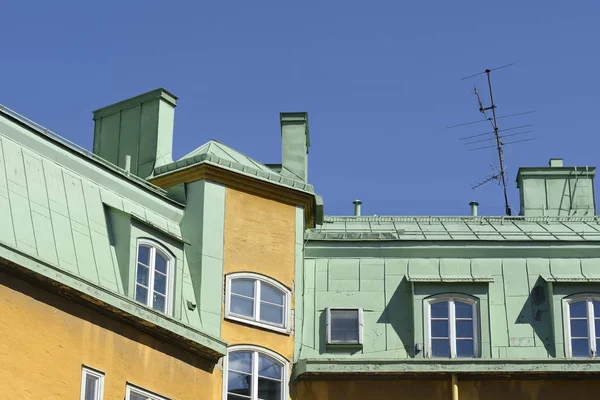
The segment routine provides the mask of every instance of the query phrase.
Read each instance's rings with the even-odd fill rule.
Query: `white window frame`
[[[139,238],[137,242],[135,262],[135,267],[133,283],[133,297],[137,302],[146,306],[157,312],[161,312],[159,310],[155,310],[151,304],[152,294],[154,290],[155,266],[156,253],[157,251],[167,260],[167,272],[166,293],[165,310],[164,314],[171,316],[173,309],[174,276],[175,264],[175,258],[168,249],[156,241],[143,238]],[[136,300],[137,279],[137,274],[139,251],[140,247],[146,247],[150,249],[149,272],[148,296],[145,304]]]
[[[326,309],[326,339],[328,345],[363,345],[363,330],[364,324],[363,307],[331,307]],[[358,342],[342,341],[332,341],[331,336],[331,310],[353,310],[358,311]]]
[[[288,334],[291,332],[291,291],[286,287],[274,279],[261,275],[253,273],[234,273],[226,276],[225,307],[225,319],[236,321],[270,330]],[[273,324],[266,322],[260,320],[260,289],[263,282],[273,286],[284,293],[283,316],[283,324]],[[230,308],[231,298],[231,282],[236,279],[245,279],[254,280],[254,317],[249,317],[231,312]]]
[[[282,379],[281,400],[288,399],[289,362],[279,354],[267,349],[258,346],[246,345],[237,345],[228,348],[227,354],[224,358],[223,369],[223,383],[222,398],[227,400],[228,386],[228,360],[230,352],[245,351],[252,352],[252,392],[249,400],[258,400],[258,373],[255,374],[254,371],[258,371],[258,353],[262,354],[271,358],[282,364]]]
[[[81,388],[80,399],[85,400],[85,391],[86,377],[89,375],[98,378],[98,392],[96,398],[93,400],[102,400],[104,393],[104,373],[100,371],[91,368],[84,365],[82,367]]]
[[[134,392],[140,395],[145,396],[148,398],[145,400],[169,400],[168,398],[161,396],[143,389],[135,385],[130,384],[132,383],[127,383],[126,386],[126,395],[125,400],[131,400],[131,393]]]
[[[582,293],[570,296],[563,299],[563,316],[565,350],[568,358],[585,358],[583,357],[573,357],[572,352],[572,348],[570,326],[570,304],[575,302],[584,301],[586,302],[588,333],[588,339],[589,349],[588,358],[598,358],[598,349],[596,349],[596,341],[595,322],[596,314],[594,316],[593,301],[600,301],[600,293]]]
[[[456,346],[456,328],[455,305],[455,301],[457,301],[470,304],[473,310],[473,332],[474,358],[479,358],[481,355],[479,340],[479,333],[480,329],[479,320],[479,300],[475,297],[467,295],[455,293],[435,295],[424,299],[424,329],[426,348],[425,355],[429,358],[439,358],[432,355],[431,319],[431,304],[445,301],[449,303],[448,316],[450,351],[450,358],[464,358],[462,357],[457,357]]]

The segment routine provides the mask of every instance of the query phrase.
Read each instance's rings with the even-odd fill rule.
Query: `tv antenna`
[[[492,148],[496,148],[498,159],[498,166],[490,165],[493,171],[493,173],[481,181],[472,185],[472,189],[478,188],[490,182],[494,181],[501,185],[503,189],[504,202],[506,215],[512,215],[512,211],[509,204],[507,192],[507,174],[505,166],[504,153],[503,146],[511,144],[515,144],[535,140],[535,138],[528,137],[524,138],[514,138],[517,136],[525,135],[534,131],[530,129],[530,124],[511,127],[503,129],[499,129],[498,120],[533,113],[536,111],[528,111],[501,116],[497,116],[496,112],[497,106],[494,100],[491,79],[491,72],[497,70],[512,66],[514,63],[505,65],[491,69],[485,69],[483,72],[477,73],[461,79],[464,80],[486,74],[490,105],[485,107],[476,86],[474,85],[473,93],[477,99],[479,110],[483,115],[485,119],[446,127],[446,129],[462,127],[488,121],[491,125],[492,131],[481,133],[460,138],[466,146],[471,146],[468,151],[474,151]],[[504,138],[512,138],[505,141]],[[491,110],[491,116],[488,114]]]

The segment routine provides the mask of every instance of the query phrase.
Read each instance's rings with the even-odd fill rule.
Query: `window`
[[[565,334],[568,354],[572,357],[597,357],[597,352],[600,345],[600,294],[583,294],[565,300]]]
[[[135,291],[135,300],[144,304],[158,311],[169,314],[171,307],[171,299],[173,268],[174,261],[172,256],[155,243],[145,240],[140,240],[138,244]]]
[[[281,400],[287,398],[286,387],[287,362],[277,355],[268,351],[247,346],[239,346],[230,350],[226,362],[226,369],[227,373],[224,380],[224,389],[225,393],[223,397],[229,400]]]
[[[290,291],[276,281],[260,275],[245,273],[241,273],[227,276],[226,318],[244,322],[279,331],[285,332],[289,330],[289,319]]]
[[[135,387],[127,383],[126,391],[126,395],[125,400],[168,400],[165,398],[157,395],[146,391],[142,389]]]
[[[327,311],[327,344],[353,344],[357,345],[362,344],[363,312],[362,308],[327,308],[326,313]]]
[[[429,357],[461,358],[478,357],[478,351],[477,334],[478,330],[477,313],[477,302],[475,298],[463,295],[449,295],[451,296],[435,297],[426,299],[425,308],[426,315],[425,320],[425,327],[427,346],[427,353]]]
[[[101,372],[93,370],[87,367],[83,367],[82,370],[81,395],[81,400],[103,400],[104,374]]]

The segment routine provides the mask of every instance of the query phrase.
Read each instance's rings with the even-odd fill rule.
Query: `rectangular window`
[[[80,399],[83,400],[102,400],[103,398],[104,374],[98,371],[86,367],[82,367],[82,372],[81,394]]]
[[[326,310],[327,314],[327,344],[352,344],[357,345],[362,344],[363,332],[362,334],[363,322],[363,312],[362,308],[329,308]]]
[[[125,400],[168,400],[167,398],[154,394],[128,384],[126,388],[126,395]]]

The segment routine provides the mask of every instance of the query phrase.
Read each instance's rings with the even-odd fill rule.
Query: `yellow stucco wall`
[[[227,188],[226,193],[224,247],[224,274],[236,272],[254,272],[268,276],[292,289],[295,271],[295,207],[258,196]],[[243,324],[224,320],[222,327],[222,337],[229,345],[242,344],[250,344],[264,347],[273,350],[291,361],[293,357],[294,340],[293,335],[278,333]]]
[[[596,399],[600,398],[600,380],[596,379],[589,379],[574,380],[550,378],[546,380],[533,379],[529,380],[479,380],[461,381],[459,378],[459,400],[466,400],[558,400],[575,399],[579,400]]]
[[[61,297],[0,271],[0,390],[2,399],[37,400],[79,399],[82,364],[103,371],[105,375],[104,400],[124,400],[126,381],[173,399],[221,399],[221,371],[213,364],[175,346],[162,342],[127,325],[109,318],[72,300]]]

